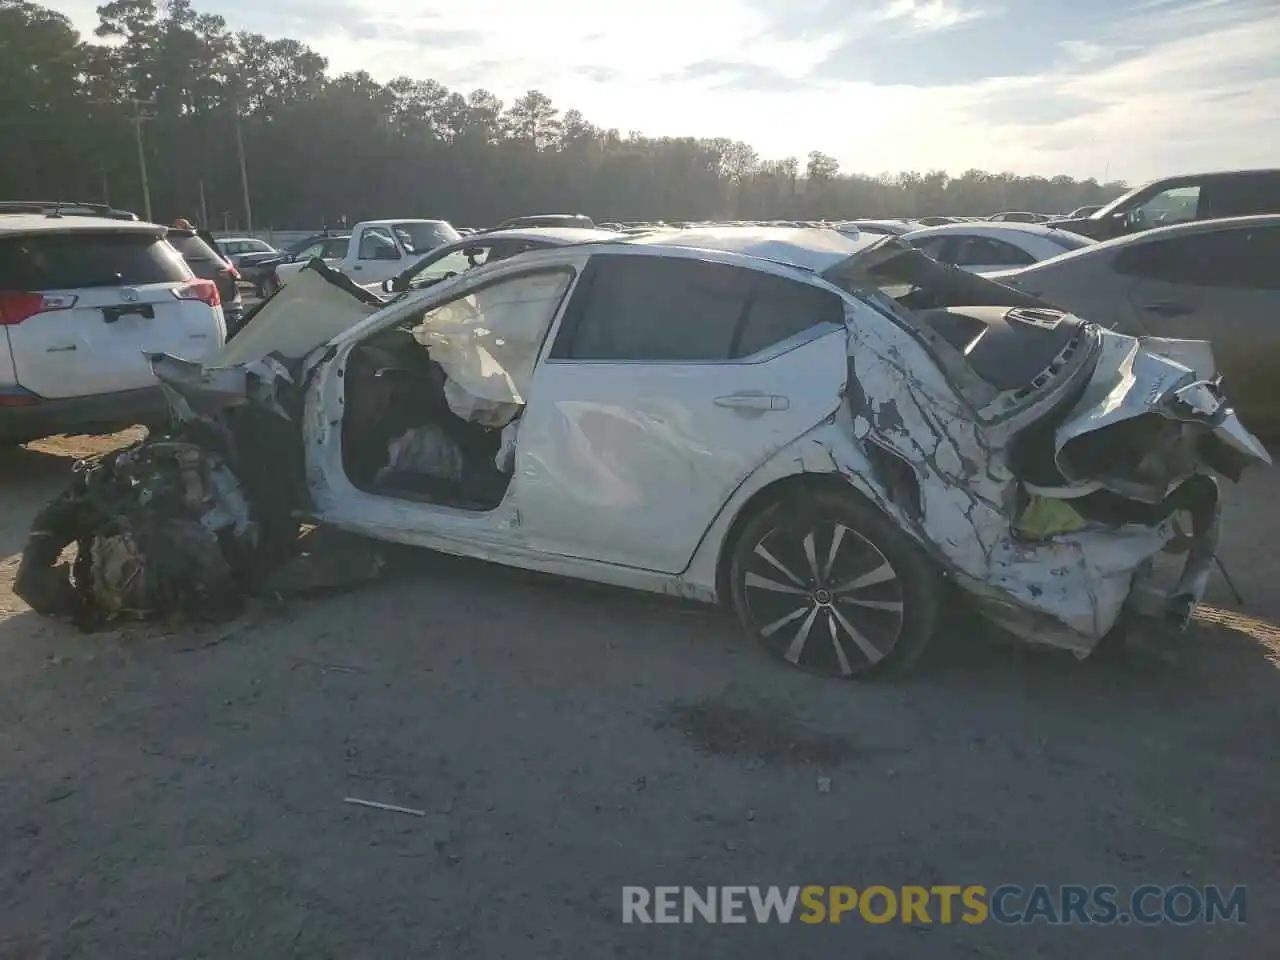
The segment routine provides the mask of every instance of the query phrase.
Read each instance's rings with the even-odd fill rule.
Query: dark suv
[[[1280,213],[1280,169],[1233,171],[1172,177],[1152,182],[1128,192],[1087,217],[1056,220],[1052,225],[1056,228],[1081,234],[1097,240],[1104,240],[1183,222],[1274,213]]]
[[[218,289],[228,330],[238,327],[243,317],[244,307],[238,284],[240,278],[237,269],[217,252],[212,236],[205,232],[183,227],[168,227],[166,238],[179,252],[197,277],[214,281]]]

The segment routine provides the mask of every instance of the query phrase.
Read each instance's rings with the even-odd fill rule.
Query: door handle
[[[789,409],[789,397],[759,393],[738,393],[717,397],[714,401],[717,406],[735,409],[760,411],[783,410]]]
[[[1176,301],[1157,301],[1145,305],[1143,310],[1165,317],[1172,317],[1186,315],[1193,312],[1191,308],[1183,304]]]

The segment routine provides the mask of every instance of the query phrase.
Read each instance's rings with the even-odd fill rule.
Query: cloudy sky
[[[1280,0],[606,0],[418,0],[412,3],[351,0],[195,0],[197,10],[223,14],[231,27],[302,40],[327,57],[332,71],[364,69],[383,81],[401,74],[438,80],[455,89],[488,88],[507,101],[530,88],[542,89],[562,108],[576,107],[597,124],[652,134],[723,136],[748,141],[765,157],[803,156],[814,148],[833,154],[849,172],[979,168],[1136,181],[1178,172],[1276,164],[1280,157]],[[87,34],[96,23],[93,0],[51,0]]]

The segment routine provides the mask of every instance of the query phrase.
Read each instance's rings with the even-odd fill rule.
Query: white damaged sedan
[[[1217,475],[1235,478],[1249,463],[1271,461],[1218,393],[1207,343],[1137,340],[1044,306],[1029,296],[933,261],[892,236],[846,235],[825,229],[707,228],[535,251],[485,266],[384,306],[361,301],[321,268],[310,268],[251,317],[219,362],[225,368],[273,355],[292,367],[280,408],[297,426],[298,507],[317,521],[369,536],[566,576],[731,605],[750,634],[780,659],[821,674],[866,678],[901,671],[925,649],[953,584],[985,614],[1026,639],[1088,654],[1123,618],[1153,613],[1180,627],[1202,595],[1215,552],[1219,511]],[[196,379],[170,358],[154,359],[157,375],[192,401],[227,381],[208,368]],[[1186,550],[1181,578],[1159,591],[1151,561],[1167,548]]]

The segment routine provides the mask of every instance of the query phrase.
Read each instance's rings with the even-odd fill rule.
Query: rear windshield
[[[32,291],[175,282],[191,279],[190,271],[169,245],[159,238],[146,234],[77,232],[64,234],[48,234],[0,239],[0,290]]]
[[[216,261],[222,259],[207,243],[197,235],[169,232],[167,239],[187,261]]]

